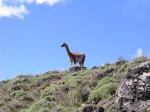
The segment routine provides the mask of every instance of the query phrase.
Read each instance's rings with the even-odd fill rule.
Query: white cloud
[[[64,2],[64,0],[15,0],[16,3],[30,3],[43,4],[48,4],[48,5],[52,6],[58,3]]]
[[[47,4],[51,6],[52,6],[57,3],[63,2],[63,0],[36,0],[34,1],[38,4]]]
[[[23,19],[26,14],[29,14],[29,12],[27,8],[26,9],[26,5],[35,3],[36,4],[42,5],[43,4],[49,4],[47,5],[52,6],[58,3],[64,2],[64,0],[0,0],[0,17],[11,17],[15,16],[19,18]]]
[[[137,48],[137,52],[135,56],[135,57],[139,57],[143,56],[143,52],[141,48],[139,48],[138,50]]]
[[[15,16],[19,18],[23,19],[25,14],[28,14],[29,12],[24,5],[16,6],[18,7],[14,6],[9,6],[1,5],[0,8],[0,17],[10,17]]]

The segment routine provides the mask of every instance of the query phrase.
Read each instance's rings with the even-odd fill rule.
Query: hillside
[[[142,69],[145,67],[139,67],[143,62],[149,62],[150,60],[145,57],[139,57],[131,61],[127,61],[122,59],[120,59],[114,63],[110,64],[106,64],[103,66],[98,67],[94,67],[91,69],[76,72],[62,71],[64,72],[58,71],[50,71],[46,73],[34,76],[28,75],[21,75],[13,79],[0,82],[0,112],[105,112],[129,112],[129,106],[131,110],[135,109],[135,112],[141,111],[140,109],[132,108],[136,101],[146,101],[144,100],[149,99],[148,94],[147,96],[143,96],[139,97],[135,96],[134,99],[128,98],[125,99],[122,93],[126,92],[126,89],[122,89],[128,80],[132,79],[136,79],[135,74],[143,74],[142,70],[146,70],[149,74],[150,68]],[[136,89],[136,91],[132,90],[133,94],[143,94],[142,92]],[[144,110],[148,112],[150,108],[146,107],[145,106]],[[137,73],[134,68],[137,67],[136,70],[140,68]],[[129,102],[130,99],[134,102]],[[147,64],[143,66],[147,67]],[[150,90],[148,87],[147,91]],[[130,94],[129,92],[126,94]],[[137,107],[136,105],[133,107]],[[138,86],[133,86],[136,87]]]

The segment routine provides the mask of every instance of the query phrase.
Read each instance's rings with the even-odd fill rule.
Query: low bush
[[[108,98],[115,94],[116,88],[117,90],[118,83],[115,83],[112,82],[108,83],[104,85],[102,85],[102,86],[98,88],[96,86],[96,90],[95,88],[90,94],[89,99],[90,102],[98,103],[101,99]]]
[[[69,90],[68,93],[61,91],[56,95],[56,100],[59,104],[63,104],[62,105],[71,107],[75,106],[79,106],[81,103],[81,91],[78,87],[77,89]]]
[[[16,90],[18,91],[14,91],[12,94],[13,97],[17,99],[27,94],[22,90]]]
[[[99,81],[96,87],[96,89],[100,88],[100,87],[109,83],[117,83],[119,81],[115,78],[111,77],[105,77]]]
[[[133,59],[132,63],[137,64],[148,61],[150,61],[150,59],[144,56],[143,56]]]
[[[60,88],[61,86],[60,85],[52,84],[48,86],[42,91],[41,96],[42,98],[47,97],[45,96],[55,95]]]

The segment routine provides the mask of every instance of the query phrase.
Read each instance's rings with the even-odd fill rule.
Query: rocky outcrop
[[[69,72],[74,72],[82,70],[86,70],[88,68],[84,67],[80,68],[79,66],[73,66],[75,67],[70,67],[69,70]]]
[[[123,80],[122,80],[118,89],[116,93],[117,95],[117,99],[116,101],[118,109],[118,112],[143,112],[141,111],[149,112],[150,110],[150,62],[145,62],[135,67],[131,70],[128,72],[127,77]]]
[[[102,107],[98,107],[95,105],[87,105],[83,108],[83,112],[104,112],[104,108]]]

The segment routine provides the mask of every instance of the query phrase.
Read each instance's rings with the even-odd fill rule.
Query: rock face
[[[80,68],[79,66],[75,66],[70,68],[69,67],[69,72],[74,72],[82,70],[80,69],[84,70],[87,68],[85,67]]]
[[[103,107],[97,107],[94,105],[87,105],[83,108],[83,112],[104,112],[105,111]]]
[[[135,67],[131,70],[128,72],[127,77],[123,80],[122,81],[116,93],[117,95],[117,99],[116,101],[118,109],[118,112],[149,112],[150,110],[150,62],[145,62]]]

